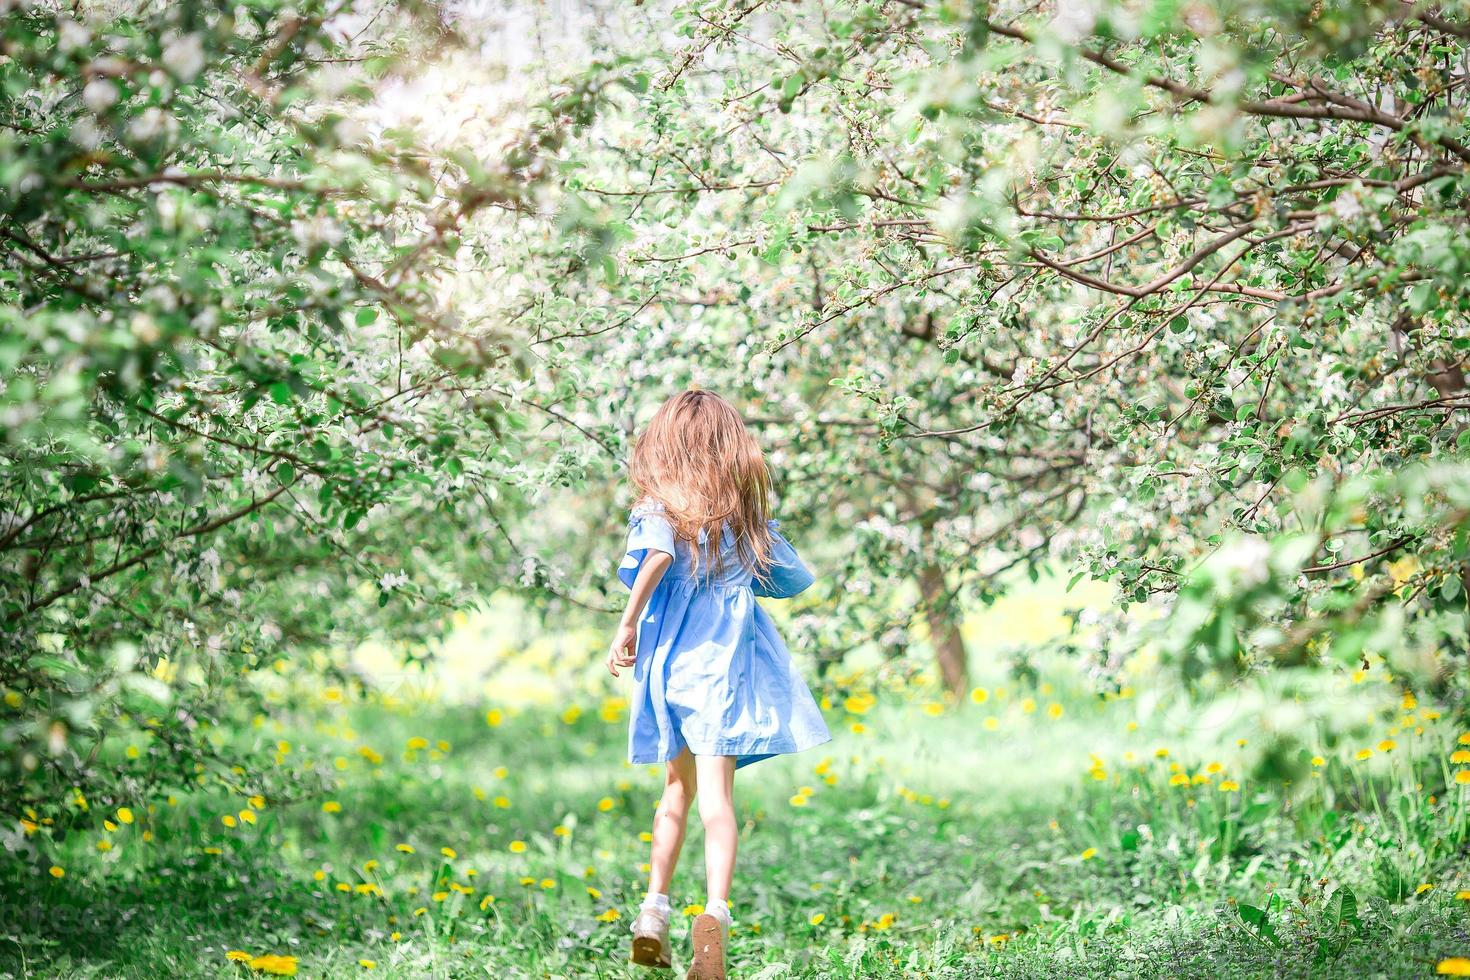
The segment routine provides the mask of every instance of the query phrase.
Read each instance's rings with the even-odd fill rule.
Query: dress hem
[[[700,748],[688,743],[681,744],[677,749],[648,753],[630,753],[629,762],[633,765],[668,763],[687,747],[695,756],[727,756],[746,760],[746,762],[737,762],[737,766],[780,755],[800,753],[832,741],[832,735],[828,732],[808,740],[798,740],[789,736],[784,736],[752,742],[742,740],[738,742],[717,741],[707,748]]]

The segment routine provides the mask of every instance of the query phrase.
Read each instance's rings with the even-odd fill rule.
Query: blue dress
[[[779,754],[801,751],[829,741],[831,736],[808,687],[799,674],[769,615],[755,602],[756,597],[788,598],[810,587],[814,578],[771,520],[773,567],[759,580],[739,560],[729,528],[721,531],[721,572],[712,580],[693,570],[693,545],[677,540],[660,504],[641,504],[632,511],[626,553],[617,575],[631,589],[646,556],[658,550],[675,558],[650,597],[639,622],[629,736],[629,760],[635,764],[667,762],[687,746],[694,755],[736,756],[738,767]]]

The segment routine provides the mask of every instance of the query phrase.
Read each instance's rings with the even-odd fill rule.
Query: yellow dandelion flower
[[[201,849],[203,853],[216,856],[222,855],[222,849],[214,846],[208,846]]]
[[[867,733],[867,726],[859,722],[854,722],[849,727],[851,732],[860,735]]]
[[[526,851],[527,847],[526,843],[521,840],[512,840],[509,845],[509,851],[512,853],[523,853]]]
[[[571,829],[563,825],[559,825],[553,828],[553,834],[558,837],[568,837],[571,833]]]
[[[1470,770],[1462,770],[1455,772],[1455,782],[1460,785],[1465,785],[1470,784]]]
[[[60,865],[51,865],[49,869],[49,874],[54,878],[58,879],[64,877],[66,872]]]
[[[1169,785],[1174,786],[1188,786],[1190,783],[1190,777],[1186,774],[1181,772],[1170,776]]]
[[[447,899],[450,893],[446,891],[436,891],[431,896],[432,902],[441,903]]]
[[[1326,759],[1319,755],[1311,757],[1311,765],[1315,767],[1321,767],[1326,765]]]
[[[1362,748],[1355,754],[1355,758],[1359,761],[1365,761],[1373,756],[1374,752],[1371,748]]]
[[[1161,747],[1156,749],[1154,754],[1156,758],[1163,759],[1168,758],[1170,751],[1168,748]]]
[[[397,942],[401,940],[402,936],[401,932],[397,931],[393,931],[390,935],[390,941]]]
[[[418,917],[422,916],[428,912],[427,907],[421,907],[415,908],[412,913],[413,917]]]
[[[406,745],[408,750],[416,751],[429,748],[429,743],[427,739],[420,736],[415,736],[408,739]]]
[[[377,965],[375,960],[366,958],[360,958],[357,963],[365,969],[374,969]]]
[[[482,899],[479,904],[480,911],[486,911],[496,900],[494,895],[487,894]]]
[[[1233,780],[1223,780],[1218,787],[1219,792],[1237,792],[1240,788],[1238,782]]]
[[[105,852],[110,851],[113,847],[112,841],[107,840],[101,840],[96,843],[96,849],[101,852]]]
[[[340,813],[342,809],[340,802],[333,800],[328,800],[323,803],[321,808],[323,812],[330,814]]]
[[[1032,698],[1029,697],[1022,700],[1021,705],[1021,709],[1023,713],[1030,714],[1035,712],[1037,708],[1037,702]]]
[[[120,807],[116,813],[118,821],[123,824],[130,824],[134,823],[134,815],[130,808],[126,807]]]
[[[641,842],[648,843],[652,841],[652,832],[644,831],[639,833],[639,839]]]
[[[1470,958],[1460,957],[1451,957],[1440,961],[1436,967],[1436,973],[1440,975],[1457,976],[1470,976]]]
[[[597,802],[597,809],[602,812],[607,812],[612,810],[615,805],[615,801],[610,797],[604,797]]]
[[[505,809],[509,808],[510,802],[508,798],[504,796],[496,796],[492,802],[496,808]]]
[[[1385,739],[1378,743],[1377,747],[1379,751],[1387,753],[1397,748],[1397,743],[1391,739]]]
[[[410,855],[415,853],[415,849],[412,845],[405,843],[398,843],[395,849],[399,852]]]
[[[335,886],[336,890],[343,893],[348,893],[352,890],[352,886],[346,882],[338,882]]]
[[[602,892],[594,886],[587,886],[586,890],[588,895],[594,900],[602,898]]]
[[[1051,720],[1057,720],[1063,717],[1064,713],[1063,706],[1058,703],[1054,702],[1047,705],[1046,713]]]
[[[255,825],[257,818],[253,810],[245,809],[240,811],[238,816],[241,823]]]
[[[573,704],[564,710],[561,715],[561,719],[563,723],[569,726],[575,724],[582,714],[582,710],[580,706]]]
[[[297,974],[298,962],[296,956],[286,956],[274,954],[251,958],[248,965],[252,970],[273,975],[286,976],[293,976]]]
[[[313,872],[313,879],[319,882],[323,881],[327,876],[326,871],[322,869],[318,869]]]
[[[542,878],[538,886],[544,890],[550,890],[555,888],[557,884],[555,880],[550,878]]]
[[[249,962],[253,957],[251,953],[241,950],[231,950],[225,953],[226,959],[235,962]]]
[[[1136,732],[1139,726],[1137,722],[1131,720],[1125,724],[1125,730],[1131,733]]]
[[[938,717],[944,713],[945,707],[943,703],[935,701],[931,701],[926,703],[923,708],[924,713],[932,717]]]
[[[1470,890],[1461,890],[1456,893],[1455,898],[1461,901],[1470,901]]]
[[[110,820],[104,819],[103,823],[105,829],[109,832],[114,832],[118,830],[118,825]]]
[[[1450,762],[1454,764],[1463,764],[1470,763],[1470,750],[1464,749],[1459,749],[1452,753],[1450,757]]]
[[[704,906],[698,903],[686,905],[682,911],[683,915],[687,917],[691,917],[699,915],[704,912]]]
[[[364,871],[370,873],[376,870],[380,867],[380,862],[375,859],[371,859],[364,863]]]
[[[803,807],[807,805],[809,801],[808,797],[799,793],[790,797],[789,800],[790,805],[797,807]]]
[[[609,908],[604,911],[595,917],[598,921],[605,922],[616,922],[621,916],[620,912],[614,908]]]
[[[1415,894],[1419,895],[1434,889],[1435,885],[1432,883],[1425,882],[1427,883],[1421,883],[1416,889]]]
[[[1470,731],[1462,734],[1458,737],[1458,744],[1465,745],[1470,745]]]
[[[441,854],[446,858],[452,860],[457,857],[457,853],[453,848],[447,847],[441,847]]]
[[[984,703],[989,700],[990,694],[984,687],[977,687],[972,689],[969,696],[972,701],[977,704]]]
[[[1092,860],[1098,853],[1096,847],[1089,847],[1080,853],[1080,860],[1085,861]]]
[[[877,921],[872,924],[872,928],[879,931],[889,930],[896,920],[896,915],[893,913],[884,913]]]
[[[813,926],[818,926],[824,921],[826,917],[824,913],[816,913],[809,918],[809,924]]]

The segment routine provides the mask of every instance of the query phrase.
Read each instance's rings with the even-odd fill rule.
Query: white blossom
[[[147,142],[162,136],[170,129],[171,118],[158,107],[150,107],[132,121],[129,126],[129,135],[135,140],[142,142]]]
[[[92,112],[98,114],[103,113],[116,103],[119,97],[116,85],[110,80],[103,78],[95,78],[85,86],[82,92],[82,100],[85,106]]]
[[[91,39],[91,35],[86,27],[70,19],[64,19],[58,24],[57,33],[57,47],[60,52],[67,53],[87,45]]]
[[[185,82],[190,82],[203,70],[205,63],[205,55],[201,37],[197,32],[170,39],[165,45],[161,59],[164,66],[179,79]]]

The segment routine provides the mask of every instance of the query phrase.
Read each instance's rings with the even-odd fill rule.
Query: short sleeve
[[[663,552],[671,556],[675,556],[675,540],[673,528],[661,511],[655,507],[641,506],[634,509],[629,521],[629,531],[626,552],[617,572],[618,577],[625,586],[631,589],[645,560],[651,551]]]
[[[799,594],[813,584],[815,577],[806,567],[792,546],[778,529],[780,524],[772,519],[769,524],[772,539],[771,566],[763,575],[758,575],[753,583],[755,595],[772,598],[789,598]]]

